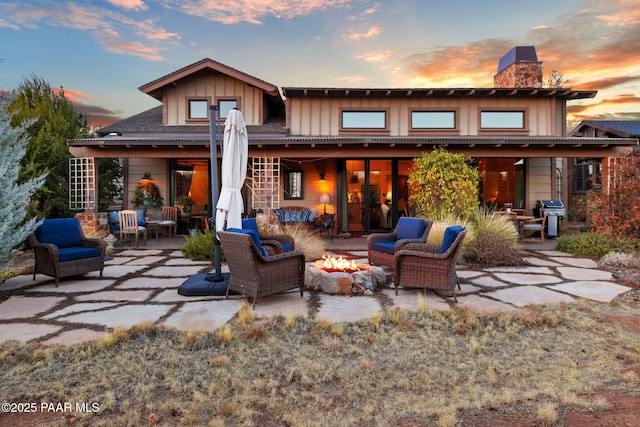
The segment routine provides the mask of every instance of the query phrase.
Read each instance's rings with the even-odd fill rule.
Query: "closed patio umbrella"
[[[242,228],[243,202],[241,192],[246,176],[248,152],[248,137],[245,123],[242,113],[237,109],[232,109],[226,118],[224,131],[221,167],[221,188],[219,197],[216,207],[216,232],[229,228]]]

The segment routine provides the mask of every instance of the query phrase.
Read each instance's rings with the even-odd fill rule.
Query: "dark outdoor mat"
[[[214,281],[214,273],[203,273],[201,274],[193,275],[180,285],[178,289],[178,294],[185,296],[222,296],[226,295],[228,285],[229,275],[228,273],[221,273],[223,281]],[[238,294],[231,290],[228,294],[233,295]]]

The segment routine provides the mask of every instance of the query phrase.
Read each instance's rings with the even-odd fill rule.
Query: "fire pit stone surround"
[[[326,267],[324,260],[308,263],[305,279],[305,285],[307,289],[316,291],[320,290],[324,293],[342,295],[354,295],[371,294],[377,287],[386,283],[386,276],[384,271],[381,267],[373,266],[366,264],[356,264],[351,261],[345,271],[338,271],[335,269]]]

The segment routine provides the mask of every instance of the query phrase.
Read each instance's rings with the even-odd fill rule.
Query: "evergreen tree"
[[[0,204],[0,273],[11,259],[11,250],[25,240],[29,234],[33,232],[39,224],[35,217],[25,221],[25,213],[31,197],[34,193],[45,181],[45,175],[40,175],[21,184],[18,183],[20,164],[17,160],[22,159],[25,154],[28,140],[24,127],[12,127],[10,123],[11,117],[0,109],[0,200],[3,200]]]
[[[29,134],[29,139],[25,155],[22,159],[19,182],[26,182],[47,173],[45,184],[37,190],[27,210],[29,216],[66,217],[73,215],[68,206],[68,160],[71,156],[66,143],[68,139],[78,138],[86,136],[88,130],[84,116],[75,112],[71,103],[64,95],[62,88],[56,92],[43,80],[33,76],[30,80],[25,80],[16,92],[15,97],[9,106],[8,111],[13,114],[11,121],[12,126],[24,126]]]

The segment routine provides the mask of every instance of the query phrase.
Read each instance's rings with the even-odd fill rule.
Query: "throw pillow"
[[[257,232],[253,230],[233,228],[230,228],[225,231],[249,235],[252,239],[260,253],[265,257],[269,257],[267,252],[261,245],[259,236]]]

